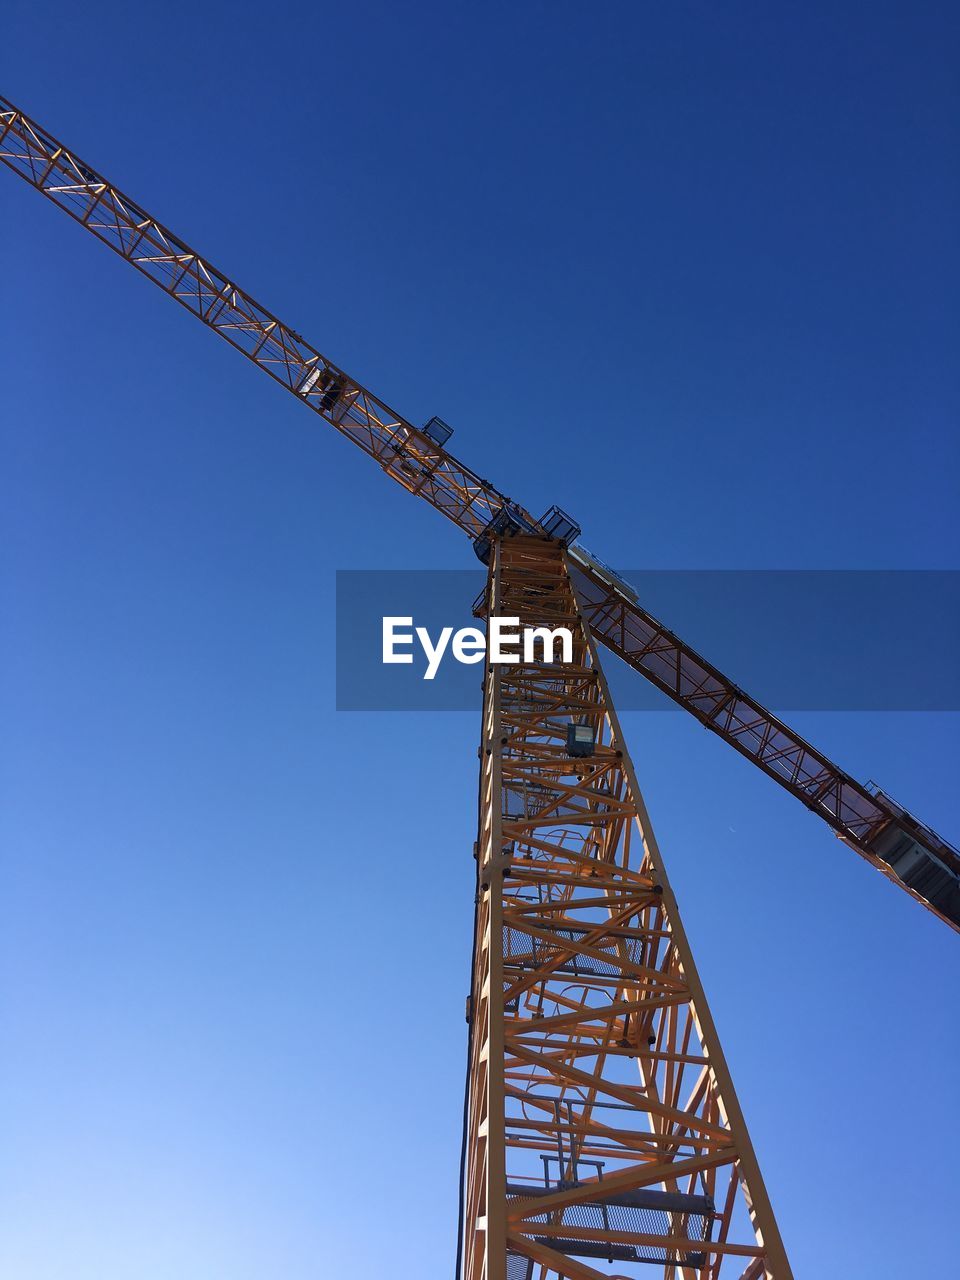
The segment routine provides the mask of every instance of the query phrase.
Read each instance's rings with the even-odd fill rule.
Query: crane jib
[[[413,426],[306,341],[104,177],[4,99],[0,97],[0,154],[2,161],[202,321],[381,464],[397,482],[425,499],[475,539],[510,500],[436,443],[436,433]]]
[[[439,418],[417,429],[311,345],[30,118],[0,96],[0,160],[380,464],[392,479],[428,502],[470,536],[481,559],[488,557],[492,539],[538,532],[569,545],[579,533],[576,523],[555,507],[539,520],[445,450],[451,429]],[[940,918],[960,931],[960,852],[881,791],[858,784],[643,610],[628,584],[583,547],[573,546],[570,552],[585,617],[596,638],[829,823],[840,838]]]

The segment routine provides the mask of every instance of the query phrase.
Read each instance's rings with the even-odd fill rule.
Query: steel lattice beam
[[[0,98],[0,159],[35,188],[367,453],[406,489],[428,501],[472,537],[478,536],[508,499],[367,390],[121,191],[4,99]]]
[[[522,626],[569,627],[575,637],[572,663],[492,664],[486,669],[483,717],[476,946],[470,1003],[471,1065],[465,1191],[464,1280],[540,1280],[561,1276],[610,1280],[606,1262],[615,1262],[618,1274],[718,1280],[754,1275],[789,1280],[790,1268],[589,629],[579,608],[562,547],[541,538],[520,537],[500,543],[491,568],[489,596],[495,614],[519,618]],[[573,757],[568,749],[568,726],[588,725],[595,742],[587,756]]]
[[[394,481],[423,498],[475,540],[495,521],[507,517],[530,531],[543,527],[523,508],[403,418],[286,325],[102,175],[5,99],[0,98],[0,160],[375,460]],[[583,549],[576,549],[578,586],[592,631],[608,647],[827,822],[845,842],[901,888],[955,929],[960,929],[960,852],[885,796],[868,791],[759,704],[643,609],[626,586]]]

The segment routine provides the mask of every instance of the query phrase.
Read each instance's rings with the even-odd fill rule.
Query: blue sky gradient
[[[468,542],[8,172],[0,172],[2,659],[0,870],[0,1273],[22,1280],[241,1280],[450,1276],[452,1269],[472,886],[479,714],[336,713],[333,612],[336,569],[465,568],[473,562]],[[438,413],[456,427],[457,453],[535,511],[560,502],[603,558],[636,568],[957,568],[958,20],[948,4],[405,5],[164,5],[162,10],[9,0],[2,23],[2,91],[414,422]],[[632,713],[623,719],[797,1276],[886,1280],[943,1270],[956,1184],[957,938],[845,849],[793,800],[685,716]],[[956,714],[801,714],[793,722],[859,778],[873,777],[948,837],[960,837]],[[895,598],[876,601],[877,630],[902,633],[904,664],[923,662]]]

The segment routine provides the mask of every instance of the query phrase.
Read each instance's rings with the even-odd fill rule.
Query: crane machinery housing
[[[452,429],[437,416],[418,429],[287,326],[36,122],[0,97],[0,160],[372,458],[390,478],[430,504],[468,535],[489,576],[476,610],[481,616],[517,616],[525,626],[568,627],[574,638],[571,662],[489,664],[484,679],[473,962],[467,1015],[469,1042],[457,1273],[467,1280],[595,1280],[658,1273],[666,1280],[790,1280],[792,1272],[600,662],[600,645],[615,654],[827,822],[842,841],[952,929],[960,930],[960,852],[876,786],[858,783],[648,613],[630,584],[580,543],[577,522],[555,506],[538,519],[448,451]]]

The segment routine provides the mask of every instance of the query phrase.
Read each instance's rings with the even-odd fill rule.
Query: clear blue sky
[[[466,567],[468,544],[5,170],[0,176],[3,793],[0,929],[0,1272],[14,1280],[367,1280],[451,1275],[471,901],[478,715],[336,714],[332,617],[336,568]],[[456,426],[460,453],[535,510],[559,501],[603,557],[636,568],[957,568],[958,20],[947,3],[328,5],[7,3],[2,26],[2,90],[415,422],[437,412]],[[888,1280],[944,1270],[956,1197],[957,938],[843,848],[801,807],[681,714],[629,714],[627,730],[798,1277]],[[859,777],[875,777],[948,836],[960,837],[957,716],[804,714],[798,725]],[[876,628],[902,632],[905,663],[921,661],[895,599],[877,601]]]

